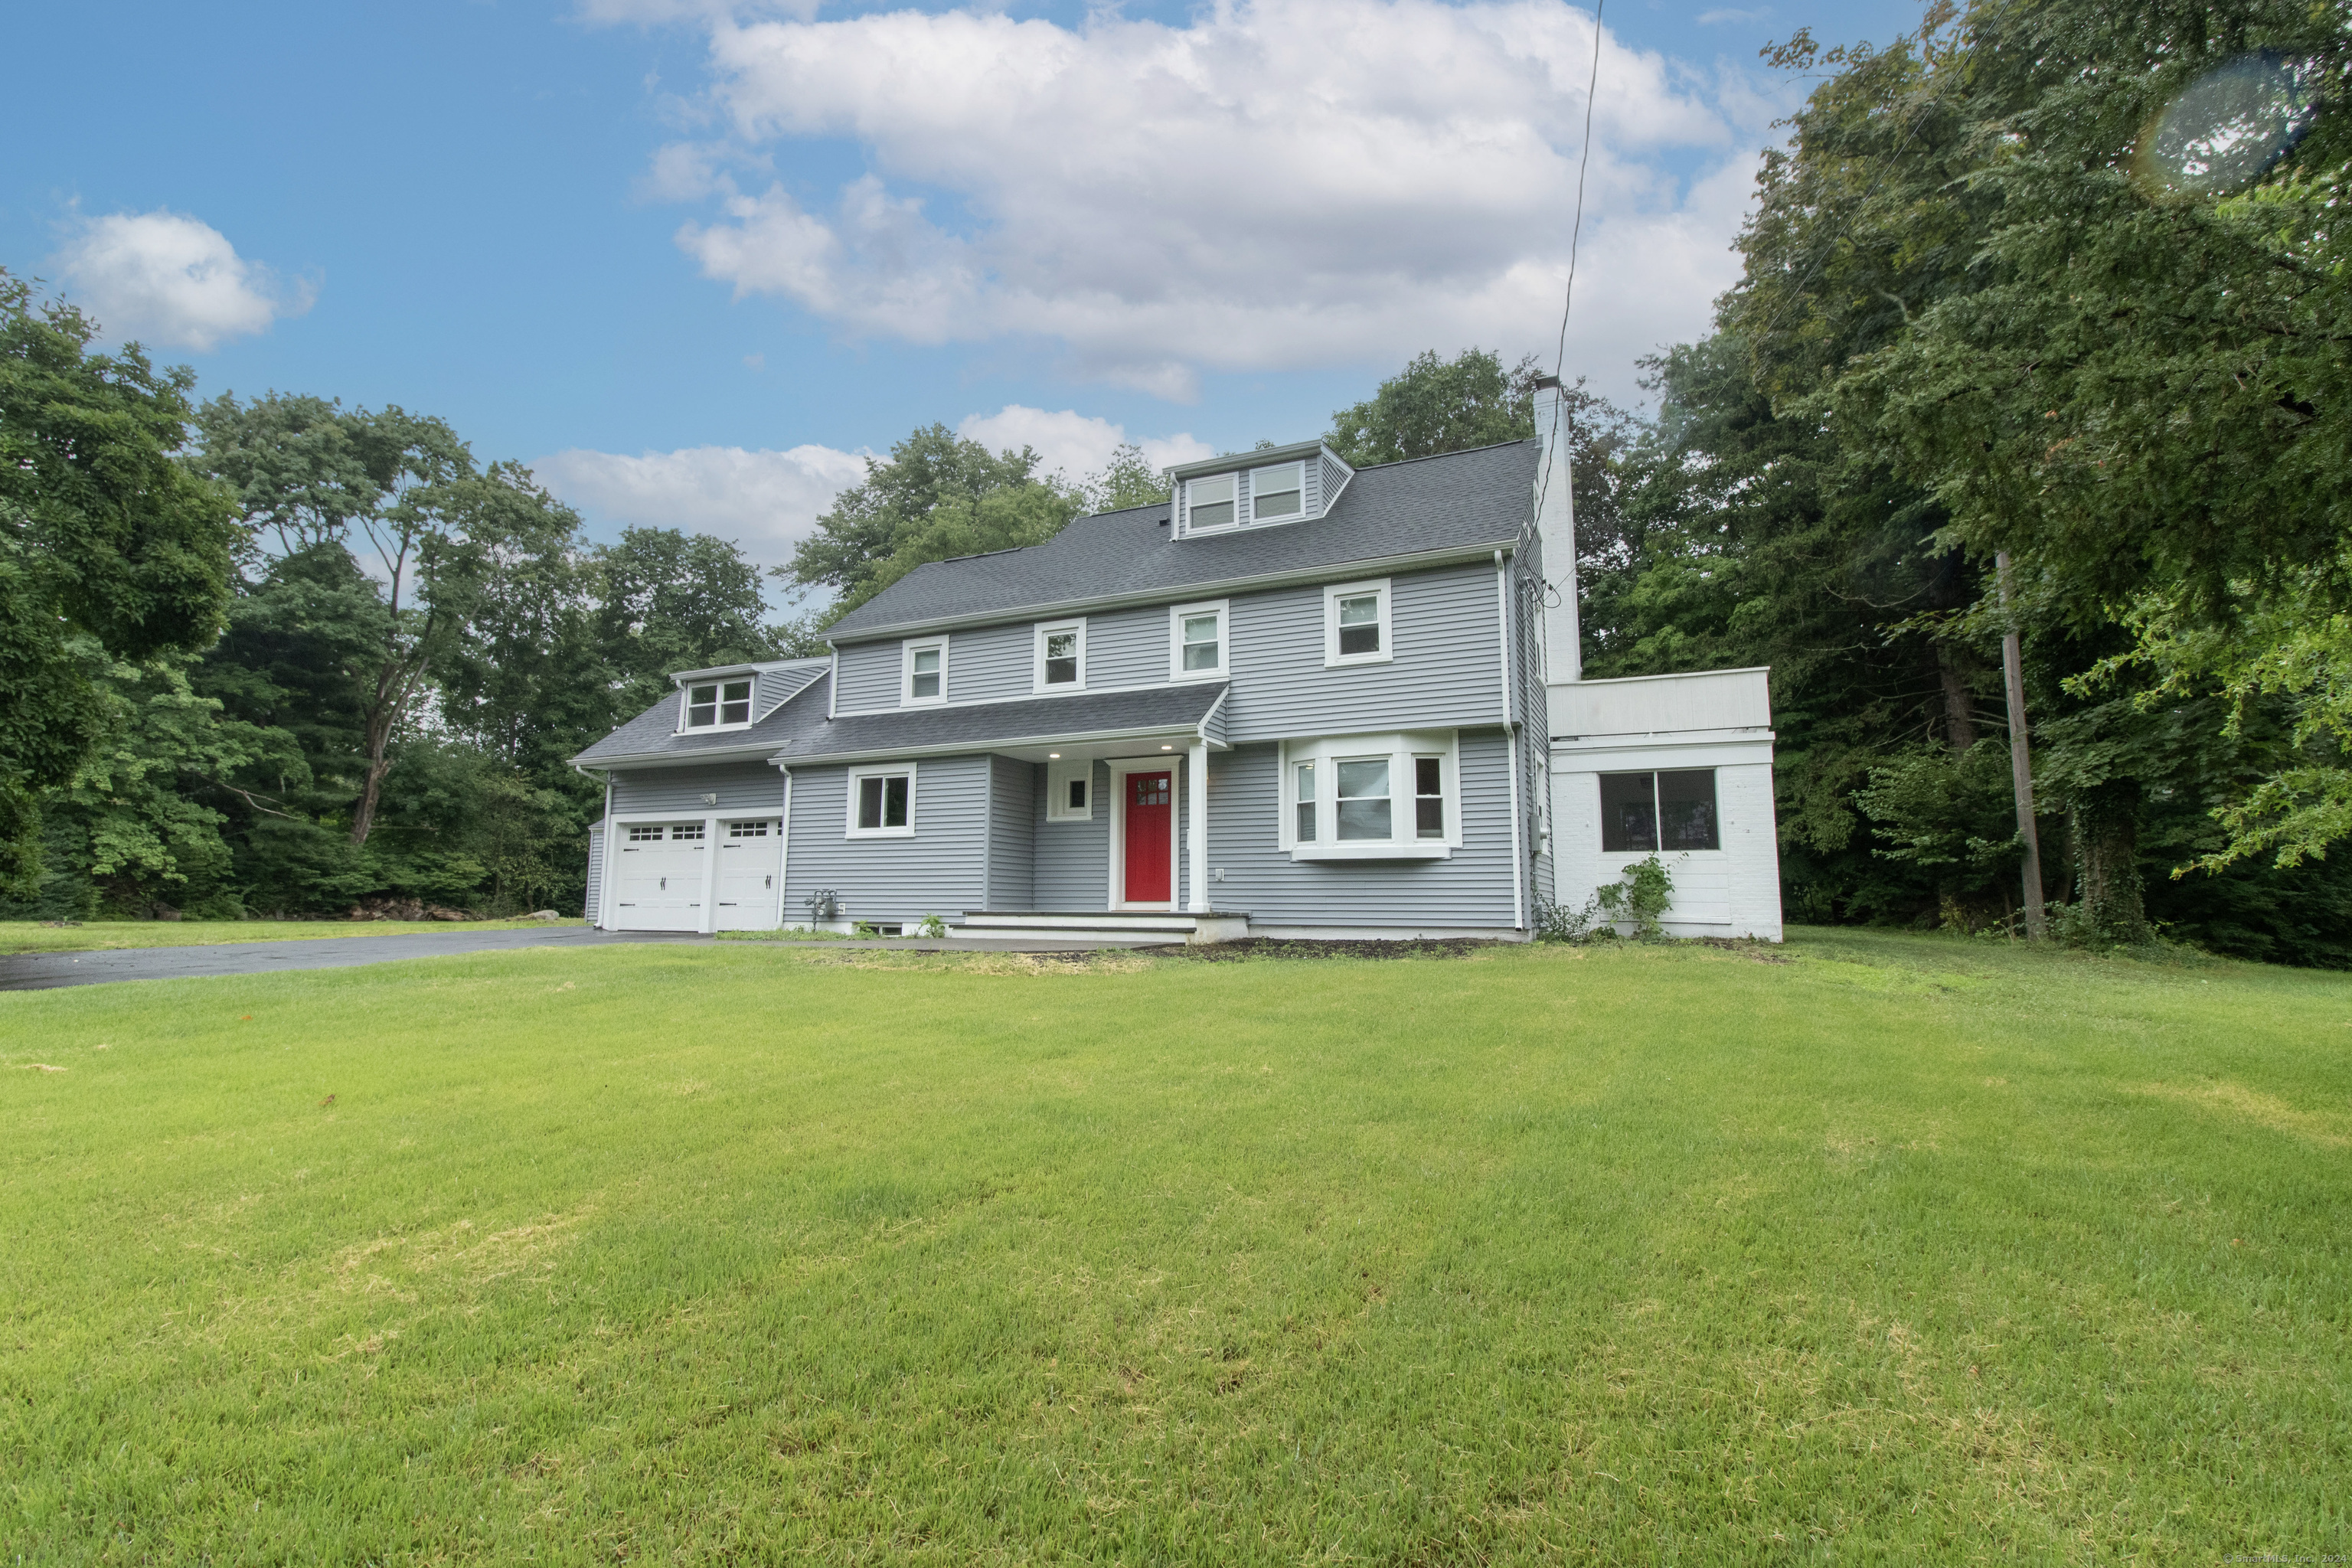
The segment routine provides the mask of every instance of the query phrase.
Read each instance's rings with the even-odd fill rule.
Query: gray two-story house
[[[1545,621],[1543,441],[1537,439],[1354,470],[1319,441],[1231,456],[1171,469],[1166,501],[1079,519],[1046,544],[922,565],[833,626],[829,658],[678,672],[676,693],[581,753],[576,764],[605,778],[608,807],[590,840],[589,918],[607,929],[704,931],[803,926],[908,931],[932,916],[963,935],[1118,934],[1213,941],[1243,935],[1526,934],[1540,900],[1552,898]],[[1678,772],[1643,786],[1687,828],[1694,784]]]

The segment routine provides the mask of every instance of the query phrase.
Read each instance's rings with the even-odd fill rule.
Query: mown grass
[[[519,919],[465,922],[330,921],[94,921],[74,926],[55,927],[34,921],[0,921],[0,954],[52,952],[74,952],[254,942],[404,934],[583,925],[583,920],[538,921]]]
[[[1201,963],[1124,954],[1087,962],[729,945],[499,953],[362,969],[0,994],[0,1562],[1029,1561],[1216,1562],[2208,1562],[2233,1552],[2344,1552],[2352,1473],[2352,983],[2232,964],[2176,970],[1885,936],[1804,933],[1778,963],[1707,949],[1491,951],[1459,961]]]

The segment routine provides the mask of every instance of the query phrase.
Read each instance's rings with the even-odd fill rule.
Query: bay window
[[[1457,736],[1453,731],[1372,735],[1286,742],[1282,750],[1280,840],[1295,859],[1443,858],[1461,844]]]

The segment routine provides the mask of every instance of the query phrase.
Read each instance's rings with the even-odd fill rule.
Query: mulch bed
[[[1386,960],[1414,958],[1466,958],[1477,950],[1502,945],[1492,939],[1333,940],[1296,940],[1251,938],[1206,945],[1164,944],[1133,950],[1160,955],[1215,962],[1234,962],[1261,958],[1309,959],[1337,958]]]

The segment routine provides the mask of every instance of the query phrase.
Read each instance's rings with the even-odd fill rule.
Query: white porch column
[[[1189,749],[1187,784],[1187,852],[1190,864],[1188,913],[1206,913],[1213,908],[1208,894],[1206,800],[1208,786],[1208,750],[1204,742],[1194,742]]]

